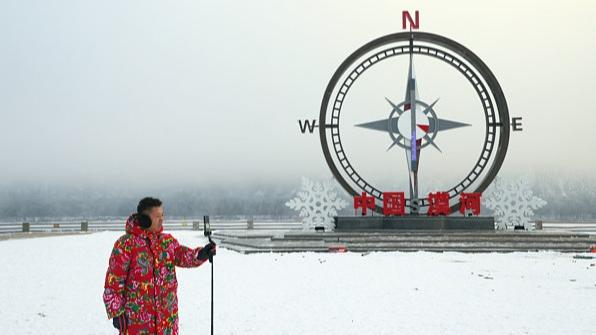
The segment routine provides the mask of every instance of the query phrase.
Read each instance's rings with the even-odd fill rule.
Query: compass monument
[[[357,49],[342,62],[328,83],[322,100],[318,122],[299,121],[302,133],[317,127],[325,159],[336,180],[354,199],[354,209],[362,208],[362,216],[336,218],[336,229],[352,227],[358,229],[370,227],[394,229],[429,228],[494,229],[494,218],[479,216],[480,196],[496,176],[504,161],[510,137],[510,129],[521,130],[521,118],[510,119],[506,100],[500,85],[488,66],[470,50],[451,39],[432,33],[415,31],[419,26],[418,11],[414,21],[407,11],[402,13],[403,28],[410,26],[409,31],[387,35],[374,40]],[[451,154],[442,150],[442,142],[471,126],[484,136],[474,139],[466,139],[465,143],[482,146],[477,157],[470,160],[475,163],[462,173],[463,177],[448,188],[421,195],[418,178],[428,178],[420,169],[426,162],[422,159],[432,150],[442,155]],[[367,170],[358,166],[355,150],[344,146],[343,136],[354,129],[386,135],[375,138],[368,146],[385,146],[384,155],[400,155],[407,162],[408,190],[385,189],[388,187],[365,174]],[[416,76],[415,66],[428,64],[420,61],[430,59],[464,77],[474,95],[473,102],[465,106],[443,105],[438,97],[419,94],[420,84],[439,80],[439,74],[434,78]],[[391,73],[391,82],[401,77],[405,84],[405,91],[383,90],[392,94],[369,94],[374,101],[383,100],[387,116],[372,118],[369,110],[376,107],[346,107],[358,100],[350,97],[359,81],[375,68],[391,62],[404,65],[394,66],[390,69],[402,68],[402,73]],[[459,107],[475,117],[475,122],[468,121],[465,113],[457,115]],[[356,111],[361,122],[350,122],[355,119],[343,116]],[[402,210],[388,211],[388,206],[393,209],[402,205]],[[445,164],[445,171],[452,168],[446,163],[435,163],[435,165]],[[372,216],[366,215],[366,209],[371,209]],[[390,87],[396,85],[388,81],[385,86]],[[390,174],[396,168],[386,168]],[[452,214],[459,210],[463,215]],[[375,212],[385,215],[374,216]]]

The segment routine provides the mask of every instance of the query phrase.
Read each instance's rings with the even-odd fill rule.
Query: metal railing
[[[10,222],[0,223],[0,234],[7,233],[38,232],[86,232],[109,231],[124,231],[124,220],[113,220],[68,221],[21,222]],[[258,222],[250,219],[242,221],[212,221],[211,226],[212,230],[301,230],[303,225],[299,222],[276,222],[272,221]],[[583,232],[596,233],[596,222],[566,222],[538,221],[543,230],[561,230],[575,232]],[[181,230],[203,230],[203,225],[202,220],[188,220],[175,219],[164,222],[164,231]]]
[[[108,220],[110,221],[74,221],[38,222],[6,223],[0,223],[0,234],[4,233],[51,232],[85,232],[108,231],[124,231],[125,226],[124,221]],[[218,222],[211,222],[211,230],[298,230],[302,228],[302,224],[298,222],[255,222],[251,220],[246,221]],[[164,230],[203,230],[203,225],[202,221],[194,220],[169,220],[164,223]]]

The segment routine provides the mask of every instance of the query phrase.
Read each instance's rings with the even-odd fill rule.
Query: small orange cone
[[[347,248],[344,246],[332,246],[328,248],[329,252],[342,253],[343,253],[347,252]]]
[[[592,253],[596,253],[596,245],[592,245],[594,246],[591,246],[590,252]]]

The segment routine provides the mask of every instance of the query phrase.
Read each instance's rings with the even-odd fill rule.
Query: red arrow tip
[[[427,133],[428,133],[430,127],[428,126],[430,125],[426,125],[418,124],[417,126],[422,130]]]

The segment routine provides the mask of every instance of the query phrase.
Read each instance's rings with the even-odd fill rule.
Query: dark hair
[[[154,207],[159,207],[163,204],[162,203],[159,199],[150,197],[146,197],[139,201],[137,208],[137,213],[140,214],[144,212],[146,210],[150,209]]]

